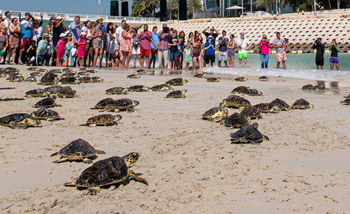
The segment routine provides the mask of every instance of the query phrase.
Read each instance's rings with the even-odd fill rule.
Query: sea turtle
[[[228,110],[223,107],[214,107],[208,110],[204,113],[202,114],[201,119],[206,120],[212,121],[215,122],[220,122],[222,120],[227,118],[228,116]]]
[[[60,89],[61,91],[62,86],[50,86],[48,87],[47,87],[43,90],[45,90],[47,94],[57,94]]]
[[[247,107],[251,106],[250,102],[246,99],[242,97],[235,95],[231,95],[229,96],[223,100],[224,105],[228,107],[235,108]]]
[[[5,79],[9,82],[21,82],[25,80],[23,76],[19,75],[9,75],[7,79]]]
[[[57,92],[57,96],[61,98],[73,98],[75,96],[76,92],[76,91],[71,88],[70,86],[65,86],[67,87],[63,87]]]
[[[243,109],[240,113],[241,115],[247,117],[245,118],[254,119],[258,119],[262,118],[262,116],[260,110],[255,107],[254,107],[250,106],[252,107],[247,107]]]
[[[203,73],[198,73],[200,74],[196,74],[192,77],[199,78],[205,78],[206,75]]]
[[[97,73],[97,71],[93,69],[87,69],[86,71],[89,73]]]
[[[38,120],[33,119],[29,114],[25,113],[14,113],[16,114],[11,114],[0,118],[0,126],[4,126],[12,128],[22,128],[35,127],[40,125],[40,121]]]
[[[138,105],[139,105],[139,101],[135,100],[127,99],[129,98],[126,98],[122,99],[114,100],[114,102],[110,103],[106,106],[104,110],[107,111],[111,111],[115,112],[120,111],[124,111],[133,112],[135,107]]]
[[[167,84],[158,84],[160,85],[156,85],[152,87],[151,88],[152,91],[164,92],[165,91],[174,90],[174,89],[171,85]]]
[[[60,163],[68,161],[82,161],[85,163],[91,163],[93,159],[97,159],[97,154],[105,154],[105,152],[101,150],[97,150],[86,141],[80,138],[71,142],[67,145],[65,146],[57,152],[53,153],[51,156],[59,155],[60,159],[53,162],[56,163]]]
[[[270,79],[266,76],[260,76],[259,79],[261,81],[268,81]]]
[[[230,92],[233,94],[247,94],[249,89],[249,87],[243,86],[239,86],[235,88]]]
[[[93,76],[93,78],[92,76],[90,82],[93,83],[103,82],[103,79],[102,78],[97,76]]]
[[[135,92],[145,92],[152,91],[150,88],[142,85],[133,85],[135,86],[128,87],[128,91]]]
[[[63,68],[62,71],[65,72],[69,72],[73,71],[73,69],[71,68],[66,67],[68,68]]]
[[[120,115],[102,114],[89,118],[85,124],[81,124],[81,126],[88,126],[92,127],[97,126],[109,126],[118,125],[118,121],[122,119],[122,116]]]
[[[176,90],[174,91],[173,91],[167,94],[166,97],[167,98],[185,98],[185,92],[186,94],[187,90]]]
[[[44,85],[53,85],[57,83],[58,76],[55,72],[51,70],[51,71],[48,72],[44,74],[42,78],[41,79],[39,84]]]
[[[46,91],[43,89],[32,89],[34,90],[30,90],[25,93],[25,97],[29,97],[27,98],[34,97],[46,97],[47,95]]]
[[[279,107],[277,105],[273,105],[270,103],[259,103],[261,104],[257,104],[252,107],[254,107],[258,109],[262,113],[277,113],[279,111]]]
[[[127,88],[119,87],[114,87],[106,90],[106,94],[112,95],[117,94],[127,94],[128,90]]]
[[[106,98],[104,99],[99,101],[94,107],[95,108],[90,108],[93,109],[106,109],[104,108],[110,104],[112,104],[115,100],[111,98]]]
[[[346,98],[350,98],[350,94],[346,96],[343,97]]]
[[[224,125],[228,127],[235,128],[240,128],[244,126],[248,126],[249,124],[249,122],[247,118],[238,113],[234,113],[229,117],[224,120]]]
[[[249,81],[248,80],[248,78],[242,77],[238,77],[234,79],[234,81],[241,82]]]
[[[82,71],[78,72],[78,75],[81,76],[85,76],[89,75],[89,71],[88,73],[85,69],[85,71]]]
[[[308,85],[304,85],[302,88],[302,90],[313,90],[314,86],[311,84],[307,84]]]
[[[138,73],[146,73],[148,72],[144,69],[139,69],[135,71]]]
[[[247,143],[253,144],[257,144],[263,142],[263,140],[269,140],[269,138],[261,133],[258,129],[258,125],[257,123],[253,123],[252,125],[245,126],[239,129],[238,131],[231,134],[231,143],[234,144],[249,144]]]
[[[39,69],[39,67],[30,67],[26,70],[29,71],[38,71]]]
[[[135,74],[130,74],[132,75],[128,75],[127,78],[136,79],[138,79],[142,76]]]
[[[189,81],[182,78],[175,78],[170,80],[169,80],[165,83],[173,86],[181,86],[188,82]]]
[[[284,101],[278,98],[275,99],[269,103],[273,106],[277,106],[280,111],[286,111],[290,110],[290,105],[289,105]]]
[[[60,79],[59,78],[58,84],[80,84],[79,80],[75,77],[71,76],[69,77],[64,77]]]
[[[61,75],[61,77],[76,77],[77,75],[77,73],[72,71],[68,71],[70,72],[66,72]]]
[[[18,73],[19,71],[20,70],[14,67],[6,67],[5,69],[4,67],[4,72],[5,70],[8,74],[13,73]]]
[[[206,78],[207,82],[219,82],[220,81],[220,77],[208,77]]]
[[[23,81],[30,82],[37,82],[37,79],[33,76],[29,76]]]
[[[64,119],[60,117],[59,113],[55,111],[48,108],[41,108],[36,111],[32,112],[31,116],[33,119],[40,120],[45,120],[49,121],[58,120]]]
[[[92,81],[90,76],[82,76],[84,77],[81,77],[77,80],[81,83],[90,83]]]
[[[34,72],[33,72],[29,74],[29,76],[38,77],[42,76],[42,73],[38,71]]]
[[[256,89],[251,89],[249,88],[246,94],[246,95],[253,96],[261,96],[264,94]]]
[[[293,109],[305,109],[314,108],[314,106],[309,103],[309,102],[302,98],[297,100],[292,104],[289,106]]]
[[[55,103],[56,97],[54,94],[53,96],[46,98],[43,99],[37,102],[33,107],[35,108],[39,108],[44,107],[49,108],[61,106],[61,105]]]
[[[127,180],[133,179],[134,180],[148,185],[148,183],[145,179],[140,177],[130,169],[139,158],[141,154],[133,152],[122,157],[114,156],[97,162],[83,171],[77,180],[74,182],[65,183],[65,186],[72,187],[83,188],[88,189],[90,194],[95,194],[100,191],[100,188],[104,186],[116,185],[122,183]]]
[[[350,98],[346,98],[345,100],[340,102],[341,104],[346,105],[350,105]]]

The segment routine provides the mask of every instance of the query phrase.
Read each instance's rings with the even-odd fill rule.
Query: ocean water
[[[330,70],[329,58],[329,54],[325,54],[325,65],[324,70],[316,70],[315,59],[315,54],[287,54],[287,69],[276,69],[276,56],[273,54],[270,55],[269,64],[269,69],[262,69],[260,63],[260,58],[259,54],[252,54],[248,55],[248,68],[238,68],[239,62],[237,57],[235,57],[235,68],[218,68],[217,65],[213,68],[212,67],[204,68],[203,71],[207,72],[227,74],[247,76],[259,76],[263,75],[270,76],[277,76],[315,80],[338,81],[350,81],[350,54],[343,53],[345,54],[340,54],[340,71],[334,70]]]

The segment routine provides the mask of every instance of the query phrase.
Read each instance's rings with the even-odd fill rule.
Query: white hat
[[[62,17],[60,16],[58,16],[57,19],[62,19]]]
[[[285,38],[283,39],[287,39],[288,41],[289,37],[287,35],[283,37]]]
[[[65,33],[61,33],[60,36],[61,37],[65,37],[66,36]]]

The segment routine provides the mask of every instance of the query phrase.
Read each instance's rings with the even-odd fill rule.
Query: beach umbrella
[[[240,6],[235,5],[227,8],[225,9],[227,10],[235,10],[235,16],[236,18],[236,14],[237,10],[242,10],[245,8]]]

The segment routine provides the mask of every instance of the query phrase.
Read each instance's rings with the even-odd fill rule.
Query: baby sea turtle
[[[43,89],[32,89],[34,90],[30,90],[25,93],[25,97],[29,97],[27,98],[34,97],[46,97],[47,95],[46,91]]]
[[[210,109],[209,110],[202,114],[201,119],[206,120],[212,121],[215,122],[220,122],[222,120],[227,118],[228,116],[228,110],[223,107],[214,107]]]
[[[60,91],[62,88],[62,86],[51,86],[47,87],[43,90],[45,90],[47,94],[57,94],[59,90]]]
[[[59,79],[58,84],[80,84],[79,80],[75,77],[73,76],[69,76],[71,77],[61,77],[63,78]]]
[[[254,119],[258,119],[262,118],[262,116],[260,110],[255,107],[254,107],[250,106],[252,107],[247,107],[243,109],[240,113],[241,115],[247,117],[245,118]]]
[[[67,87],[63,87],[57,92],[57,96],[61,98],[74,98],[76,93],[77,92],[70,87],[71,86],[65,86]]]
[[[290,105],[289,105],[284,101],[281,99],[277,98],[275,99],[271,102],[269,103],[273,106],[277,106],[280,111],[286,111],[290,110]]]
[[[259,103],[261,104],[257,104],[253,106],[253,107],[257,108],[260,112],[265,113],[277,113],[279,111],[279,107],[275,105],[273,105],[270,103]]]
[[[40,121],[38,120],[33,119],[29,114],[25,113],[14,113],[16,114],[11,114],[0,118],[0,126],[4,126],[9,127],[14,129],[17,128],[22,128],[35,127],[40,125]]]
[[[196,74],[192,77],[199,78],[205,78],[206,75],[203,73],[198,73],[200,74]]]
[[[309,102],[302,98],[297,100],[291,105],[290,105],[292,109],[305,109],[314,108],[314,106],[309,103]]]
[[[151,88],[152,91],[162,92],[166,91],[173,90],[175,89],[170,85],[168,84],[158,84],[160,85],[156,85],[152,87]]]
[[[350,98],[346,98],[345,100],[340,102],[341,104],[346,105],[350,105]]]
[[[23,76],[19,75],[10,75],[6,80],[9,82],[21,82],[25,80]]]
[[[58,76],[54,71],[50,71],[46,73],[45,73],[41,79],[39,84],[44,85],[55,85],[57,82]]]
[[[101,150],[97,150],[86,141],[80,138],[78,139],[73,141],[61,149],[57,152],[53,153],[51,156],[59,155],[60,159],[53,162],[56,163],[60,163],[68,161],[82,161],[85,163],[91,163],[91,159],[92,160],[97,158],[97,154],[105,154],[105,152]]]
[[[106,98],[102,100],[97,103],[94,108],[91,109],[106,109],[104,108],[110,104],[114,104],[113,103],[115,100],[111,98]]]
[[[135,100],[127,99],[129,98],[125,98],[123,99],[113,100],[115,101],[109,104],[105,107],[105,111],[111,111],[115,112],[120,111],[124,111],[133,112],[135,107],[138,105],[139,105],[139,101]]]
[[[106,90],[106,94],[112,95],[117,94],[127,94],[128,90],[127,88],[119,87],[114,87]]]
[[[37,79],[33,76],[29,76],[23,81],[30,82],[37,82]]]
[[[239,128],[250,125],[249,124],[249,122],[247,118],[238,113],[234,113],[224,121],[224,125],[228,127],[235,128]]]
[[[259,79],[261,81],[268,81],[270,79],[266,76],[260,76]]]
[[[135,86],[128,87],[128,91],[135,92],[147,92],[152,90],[148,87],[141,85],[133,85]]]
[[[188,82],[189,81],[182,78],[175,78],[170,80],[169,80],[165,83],[173,86],[181,86]]]
[[[103,82],[103,79],[102,78],[97,76],[93,76],[92,78],[91,76],[91,83],[96,83]]]
[[[249,87],[243,86],[239,86],[235,88],[230,92],[233,94],[247,94],[249,89]]]
[[[122,116],[120,115],[102,114],[100,115],[99,115],[89,118],[85,124],[81,124],[81,126],[88,126],[92,127],[97,126],[109,126],[118,125],[118,121],[122,119]]]
[[[97,73],[97,71],[93,69],[87,69],[86,71],[89,73]]]
[[[77,80],[81,83],[90,83],[92,80],[90,76],[83,76],[84,77],[81,77]]]
[[[269,140],[269,138],[261,133],[258,129],[258,125],[257,123],[253,123],[252,125],[245,126],[239,129],[238,131],[231,134],[231,143],[234,144],[257,144],[263,142],[263,140]]]
[[[142,78],[140,77],[142,76],[135,74],[130,74],[132,75],[128,75],[127,78],[136,79]]]
[[[251,106],[250,102],[246,99],[242,97],[235,95],[230,95],[230,96],[223,100],[224,105],[228,107],[235,108],[247,107]]]
[[[166,97],[167,98],[185,98],[185,92],[186,94],[187,90],[176,90],[174,91],[173,91],[167,94]]]
[[[64,119],[60,117],[59,113],[55,111],[48,108],[41,108],[36,111],[32,112],[31,116],[33,119],[40,120],[44,120],[51,121]]]
[[[95,194],[100,191],[100,187],[119,184],[124,182],[124,181],[132,179],[136,181],[141,182],[148,185],[148,182],[143,178],[139,177],[130,169],[139,158],[141,154],[133,152],[121,157],[116,156],[98,161],[91,166],[84,170],[75,182],[66,183],[65,186],[72,187],[83,188],[87,189],[91,194]]]
[[[39,108],[44,107],[49,108],[61,106],[61,105],[55,103],[56,99],[56,97],[54,94],[53,96],[46,98],[43,99],[37,102],[33,107],[35,108]]]
[[[306,86],[305,84],[302,88],[302,90],[313,90],[313,87],[315,87],[311,84],[307,84]]]
[[[207,82],[219,82],[221,78],[219,77],[208,77],[206,78]]]
[[[249,81],[248,80],[248,79],[244,77],[238,77],[234,79],[234,81],[241,82]]]
[[[33,72],[29,74],[29,76],[38,77],[42,76],[42,73],[38,71],[37,72]]]

